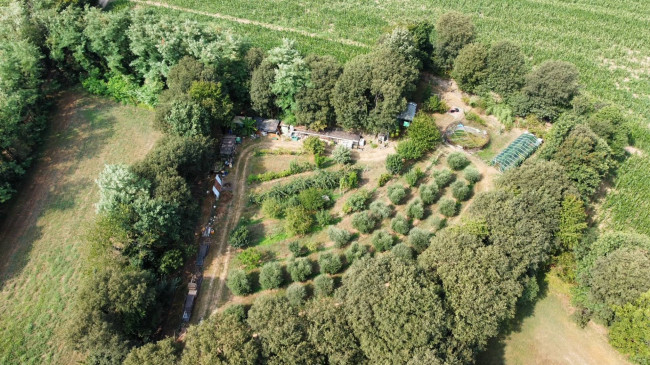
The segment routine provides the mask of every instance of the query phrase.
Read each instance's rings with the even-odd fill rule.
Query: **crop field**
[[[608,222],[613,228],[623,230],[632,229],[644,234],[650,235],[650,160],[647,156],[635,156],[631,157],[622,164],[618,171],[618,175],[615,179],[615,183],[613,191],[608,196],[605,205],[607,209],[608,218]]]
[[[2,264],[0,274],[0,364],[28,364],[75,363],[75,355],[64,343],[64,329],[68,316],[71,296],[76,289],[82,254],[81,237],[94,218],[98,191],[94,181],[106,163],[130,163],[143,157],[158,138],[158,133],[152,130],[153,113],[144,109],[122,105],[78,92],[66,92],[59,96],[59,109],[54,117],[51,129],[46,137],[41,158],[35,164],[0,230],[0,252]]]

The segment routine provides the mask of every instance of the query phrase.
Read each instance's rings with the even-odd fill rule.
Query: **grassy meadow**
[[[130,163],[143,157],[160,135],[152,129],[153,112],[145,109],[121,105],[80,92],[66,92],[59,96],[59,109],[53,117],[52,126],[46,136],[41,158],[37,161],[14,202],[0,232],[1,275],[0,280],[0,364],[43,364],[76,362],[76,355],[64,344],[64,333],[72,296],[76,289],[83,255],[82,236],[95,216],[94,204],[98,198],[98,190],[94,182],[106,163]]]

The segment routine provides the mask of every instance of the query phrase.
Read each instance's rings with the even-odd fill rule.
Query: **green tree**
[[[616,319],[610,328],[609,335],[609,339],[611,344],[620,351],[630,356],[631,360],[642,364],[650,362],[650,349],[647,345],[650,341],[650,314],[650,291],[643,294],[633,302],[615,308]]]
[[[270,50],[267,59],[277,66],[271,89],[275,96],[275,104],[282,110],[284,114],[283,118],[289,122],[295,121],[294,113],[297,109],[295,95],[303,89],[310,79],[310,71],[307,64],[298,51],[293,40],[283,39],[282,45]]]
[[[378,252],[386,251],[392,248],[394,244],[394,237],[384,230],[379,230],[374,233],[371,240],[374,247]]]
[[[416,168],[411,168],[404,176],[404,177],[406,181],[409,185],[411,187],[415,187],[417,186],[420,179],[424,177],[424,174],[419,167],[414,167]]]
[[[446,217],[450,217],[455,216],[458,212],[458,204],[455,200],[447,198],[442,198],[439,202],[439,209],[440,213]]]
[[[431,238],[431,234],[424,230],[416,227],[410,230],[408,237],[408,243],[418,252],[422,252],[429,247],[430,242]]]
[[[189,92],[190,97],[197,102],[207,113],[212,121],[211,126],[216,126],[221,127],[229,125],[232,119],[233,104],[230,99],[229,95],[223,91],[222,84],[218,82],[206,81],[194,81],[191,85]]]
[[[413,258],[413,250],[407,245],[403,243],[399,243],[394,246],[393,246],[391,250],[391,254],[401,259],[406,260],[412,260]]]
[[[286,297],[290,304],[296,307],[299,307],[303,305],[307,297],[307,293],[306,289],[304,285],[298,282],[292,284],[287,288],[286,293]]]
[[[395,184],[397,185],[392,185],[387,188],[387,194],[389,199],[392,203],[396,205],[400,205],[403,201],[403,200],[406,196],[406,190],[403,185]]]
[[[261,350],[259,342],[253,336],[253,332],[244,319],[234,314],[230,314],[226,311],[212,314],[198,325],[189,327],[186,337],[185,345],[180,364],[185,365],[202,365],[215,364],[222,365],[229,364],[252,365],[261,362]]]
[[[328,253],[323,253],[319,255],[318,262],[320,269],[321,274],[335,274],[341,270],[343,264],[339,255],[327,252]]]
[[[171,103],[169,111],[164,118],[163,125],[160,126],[164,132],[181,136],[210,136],[213,125],[211,122],[209,114],[203,106],[197,102],[192,100],[179,99]]]
[[[332,103],[333,94],[336,83],[342,71],[340,64],[332,56],[327,56],[309,55],[304,59],[311,72],[309,81],[304,88],[295,95],[296,103],[295,115],[297,124],[306,126],[310,129],[317,130],[322,130],[335,124],[335,112]]]
[[[386,168],[388,172],[394,175],[400,174],[403,169],[404,165],[403,158],[401,155],[397,154],[391,154],[386,157]]]
[[[332,153],[332,157],[335,162],[341,165],[346,165],[352,163],[351,150],[348,148],[342,145],[337,145],[334,149]]]
[[[629,142],[628,129],[625,117],[620,109],[614,106],[606,106],[599,110],[588,118],[588,124],[592,131],[607,142],[611,149],[614,158],[621,159],[625,154],[625,148]]]
[[[419,68],[421,67],[418,56],[418,51],[413,34],[403,27],[395,27],[390,33],[386,33],[379,38],[378,45],[381,48],[385,48],[402,56],[416,67]]]
[[[409,218],[421,220],[424,216],[425,213],[423,204],[421,199],[417,198],[411,202],[407,207],[406,213]]]
[[[362,258],[370,255],[369,251],[368,246],[360,244],[357,242],[353,242],[350,246],[345,252],[346,261],[350,264]]]
[[[318,363],[320,356],[309,342],[307,335],[307,324],[303,316],[299,316],[296,307],[292,306],[286,298],[281,296],[262,296],[257,299],[249,311],[248,322],[252,330],[258,335],[262,345],[262,353],[266,362],[279,364],[284,363],[290,364],[301,363]]]
[[[361,260],[354,264],[343,276],[343,284],[338,293],[346,310],[344,312],[355,336],[359,341],[361,349],[371,362],[396,363],[405,363],[417,352],[428,349],[437,350],[446,338],[448,329],[448,318],[439,293],[440,289],[436,283],[423,275],[417,267],[391,255],[383,255],[376,258]]]
[[[381,201],[374,201],[369,205],[369,209],[372,214],[382,220],[388,218],[392,215],[393,211],[392,206],[388,205]]]
[[[308,258],[297,258],[290,261],[287,266],[287,270],[291,277],[292,281],[297,282],[305,281],[312,273],[313,270],[312,263]]]
[[[421,185],[419,189],[420,200],[421,199],[423,203],[429,205],[434,203],[438,199],[439,193],[438,185],[433,182],[431,184],[425,185]]]
[[[237,248],[242,248],[246,247],[251,244],[252,240],[250,231],[248,227],[244,224],[240,223],[230,234],[228,242],[232,247]]]
[[[441,135],[433,116],[420,112],[417,113],[407,131],[409,140],[413,142],[417,148],[423,152],[426,152],[434,150],[441,140]]]
[[[452,192],[452,196],[459,201],[464,201],[468,200],[471,196],[472,190],[465,182],[459,180],[453,183],[452,182],[451,188]]]
[[[396,215],[391,221],[391,229],[396,232],[401,234],[404,235],[408,234],[410,229],[410,223],[408,219],[401,214],[396,214]]]
[[[476,168],[472,166],[468,166],[463,170],[464,177],[468,182],[470,184],[475,184],[481,180],[482,179],[482,175],[481,174]]]
[[[234,270],[229,273],[227,281],[227,285],[230,290],[233,294],[241,296],[250,294],[252,291],[252,287],[249,276],[245,271],[241,270]]]
[[[180,358],[181,348],[175,342],[174,338],[167,338],[156,342],[148,343],[141,347],[133,349],[125,359],[123,363],[125,365],[172,365],[177,364]]]
[[[364,189],[360,189],[359,191],[351,195],[346,201],[342,209],[344,213],[348,214],[355,212],[359,212],[367,209],[369,200],[372,196],[372,192]]]
[[[325,151],[325,142],[319,138],[315,136],[308,136],[303,142],[303,147],[304,151],[312,154],[313,155],[322,155]]]
[[[447,156],[447,164],[454,170],[461,170],[468,166],[470,162],[465,155],[461,152],[453,152]]]
[[[300,192],[298,195],[298,199],[300,203],[300,205],[309,211],[315,211],[319,210],[324,209],[327,203],[323,196],[328,195],[323,190],[315,188],[310,188]]]
[[[330,239],[335,243],[336,247],[340,248],[345,246],[352,238],[352,234],[348,231],[343,229],[338,228],[334,226],[330,226],[327,231]]]
[[[284,214],[284,207],[282,203],[278,199],[274,198],[268,198],[263,201],[262,206],[262,210],[264,214],[268,217],[277,219],[281,218]]]
[[[119,206],[132,204],[136,198],[148,193],[149,183],[135,174],[125,165],[106,165],[104,169],[100,174],[96,182],[99,188],[100,199],[96,206],[98,213],[109,213],[115,211]]]
[[[434,171],[433,175],[435,182],[441,190],[442,189],[446,187],[452,182],[455,180],[455,176],[451,171],[451,170],[444,168],[446,169],[438,170]]]
[[[422,157],[424,151],[411,139],[407,139],[402,141],[398,143],[396,150],[398,155],[402,158],[406,160],[416,160]]]
[[[475,28],[469,16],[455,12],[451,12],[441,15],[438,19],[435,27],[436,35],[434,53],[433,59],[438,68],[445,70],[451,69],[455,59],[463,47],[473,41],[475,37]]]
[[[334,282],[333,278],[326,274],[321,274],[314,279],[314,295],[317,297],[322,297],[331,296],[334,291]]]
[[[517,91],[524,85],[524,78],[528,70],[526,66],[525,58],[519,46],[509,41],[501,41],[492,45],[487,55],[487,82],[490,88],[501,95],[507,95]]]
[[[261,267],[259,278],[260,287],[265,290],[269,289],[273,289],[277,288],[281,286],[283,282],[283,273],[282,266],[277,262],[270,262]]]
[[[294,206],[288,207],[285,211],[285,230],[288,234],[293,235],[302,235],[306,234],[310,230],[314,223],[313,217],[304,207],[300,206]]]
[[[458,85],[461,90],[468,92],[474,92],[476,88],[484,83],[488,75],[487,66],[488,50],[485,45],[478,43],[472,43],[464,46],[460,51],[454,62],[454,66],[451,75]]]
[[[364,211],[356,213],[352,216],[352,226],[360,232],[363,233],[368,233],[372,232],[375,228],[377,224],[377,218],[368,211]]]
[[[251,104],[254,111],[263,116],[274,117],[277,112],[275,105],[275,97],[271,89],[273,83],[275,78],[275,65],[267,59],[264,59],[260,65],[253,71],[250,84],[250,94]]]

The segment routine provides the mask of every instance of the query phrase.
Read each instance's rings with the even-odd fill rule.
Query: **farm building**
[[[311,136],[315,136],[323,140],[332,142],[343,145],[349,148],[357,148],[364,143],[360,135],[339,130],[314,131],[301,126],[295,127],[291,125],[281,124],[282,133],[296,139],[302,139]]]
[[[237,137],[233,135],[228,135],[223,137],[221,142],[220,149],[220,155],[222,156],[229,157],[234,155],[236,149]]]
[[[417,111],[417,104],[413,102],[409,102],[405,110],[397,116],[397,120],[401,126],[405,127],[409,127],[413,120]]]
[[[254,118],[256,124],[257,130],[263,135],[270,134],[268,133],[274,134],[279,132],[280,120],[274,119],[267,119],[259,117]]]
[[[219,199],[223,188],[223,184],[221,179],[219,175],[217,174],[215,178],[215,180],[212,190],[215,195],[216,199]]]
[[[490,162],[502,172],[503,172],[511,168],[519,166],[524,161],[539,147],[543,141],[541,138],[538,138],[529,132],[525,132],[517,138],[494,158],[494,159]]]

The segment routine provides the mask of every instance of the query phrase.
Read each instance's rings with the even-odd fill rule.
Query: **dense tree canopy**
[[[453,65],[455,59],[463,47],[473,41],[475,37],[475,28],[469,16],[455,12],[442,14],[438,19],[435,28],[436,35],[434,53],[434,62],[440,69],[450,69]]]
[[[509,41],[501,41],[491,46],[487,56],[487,83],[492,90],[504,96],[517,91],[524,85],[524,78],[528,70],[526,66],[525,58],[519,46]]]
[[[488,75],[487,66],[488,51],[487,47],[479,43],[471,43],[462,48],[454,62],[454,67],[451,75],[457,83],[460,89],[469,92],[474,92],[478,86],[482,85]]]
[[[296,94],[296,108],[295,112],[297,125],[304,125],[313,130],[321,130],[335,124],[335,115],[334,108],[332,104],[333,92],[338,78],[342,71],[342,67],[333,57],[325,56],[310,55],[304,59],[310,70],[310,78],[306,87]]]

